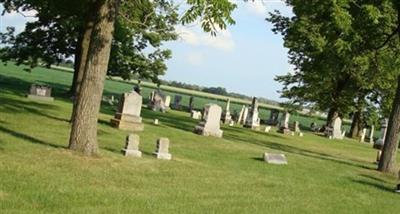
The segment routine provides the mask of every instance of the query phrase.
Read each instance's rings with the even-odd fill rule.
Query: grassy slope
[[[302,138],[271,133],[256,132],[237,127],[223,127],[224,139],[198,136],[191,132],[197,121],[190,119],[187,113],[172,111],[166,114],[156,113],[144,109],[142,113],[146,129],[141,134],[141,148],[145,156],[141,159],[125,158],[120,153],[127,133],[110,127],[108,122],[112,115],[112,108],[104,104],[100,115],[99,132],[100,156],[96,158],[87,158],[72,153],[64,148],[68,144],[69,124],[67,120],[71,111],[71,102],[61,97],[71,77],[61,72],[41,72],[27,73],[15,72],[16,67],[0,68],[0,212],[101,213],[267,213],[379,213],[395,213],[400,210],[399,195],[391,192],[396,182],[394,177],[379,174],[372,163],[376,152],[368,145],[349,140],[333,141],[308,133]],[[56,101],[52,103],[34,102],[23,97],[30,85],[30,81],[44,80],[55,88]],[[170,137],[173,161],[155,160],[151,155],[158,137]],[[265,164],[260,158],[264,151],[286,153],[290,165],[278,166]],[[131,87],[108,83],[106,87],[107,93],[119,93]],[[150,124],[153,118],[158,118],[162,125],[156,126]]]

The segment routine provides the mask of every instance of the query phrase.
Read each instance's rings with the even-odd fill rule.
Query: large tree
[[[150,0],[128,0],[124,1],[114,0],[88,0],[84,1],[76,1],[84,4],[85,6],[79,16],[82,21],[83,36],[80,45],[80,54],[79,72],[82,77],[75,101],[74,106],[70,139],[69,148],[87,155],[91,155],[97,153],[97,117],[99,112],[101,99],[104,85],[104,81],[108,68],[115,24],[118,17],[122,16],[130,20],[134,11],[119,9],[122,8],[133,8],[142,2],[154,2]],[[237,6],[228,0],[210,1],[212,0],[186,0],[189,8],[180,21],[184,24],[192,22],[200,18],[202,28],[213,35],[216,35],[216,29],[225,29],[228,24],[233,24],[234,22],[230,14]],[[16,8],[26,10],[35,9],[38,13],[39,17],[44,10],[53,15],[58,13],[62,14],[66,11],[74,11],[73,3],[61,2],[64,0],[43,1],[45,0],[0,0],[8,11]],[[48,3],[55,7],[47,7]]]
[[[277,81],[284,83],[283,96],[302,102],[313,102],[323,110],[329,108],[328,120],[337,113],[342,114],[353,112],[352,136],[356,136],[362,126],[362,112],[366,109],[371,109],[367,104],[378,103],[382,108],[381,113],[387,112],[387,105],[391,102],[393,89],[393,80],[400,72],[398,60],[400,30],[399,1],[390,0],[374,1],[370,0],[314,1],[287,0],[286,3],[292,6],[295,16],[291,18],[282,16],[277,12],[272,14],[268,20],[274,24],[274,31],[283,35],[286,47],[289,48],[290,62],[296,66],[295,73],[277,77]],[[400,122],[400,85],[391,110],[388,132],[379,167],[380,171],[392,171],[394,167]]]

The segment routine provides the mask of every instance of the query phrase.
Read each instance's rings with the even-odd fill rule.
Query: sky
[[[239,0],[231,0],[239,6],[232,15],[237,24],[228,26],[227,30],[218,32],[215,38],[206,33],[202,32],[198,24],[194,23],[187,26],[176,26],[180,38],[176,41],[165,43],[166,47],[172,50],[173,56],[167,63],[168,69],[162,79],[172,80],[209,87],[225,87],[228,91],[253,96],[262,97],[278,101],[282,101],[278,92],[282,86],[273,80],[275,76],[285,74],[292,71],[293,67],[288,62],[287,50],[283,46],[283,41],[280,35],[276,35],[271,31],[272,25],[265,20],[269,11],[278,10],[284,15],[292,16],[291,8],[287,7],[281,0],[258,0],[246,2]],[[34,16],[34,12],[23,12],[26,17],[17,13],[7,14],[0,19],[0,31],[4,32],[6,26],[15,26],[17,32],[22,30],[26,21],[33,20],[29,16]]]

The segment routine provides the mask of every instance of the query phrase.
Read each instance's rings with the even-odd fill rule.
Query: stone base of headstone
[[[157,159],[170,160],[172,159],[172,155],[169,153],[158,153],[154,152],[153,155],[155,155]]]
[[[264,132],[269,132],[271,130],[271,126],[266,126]]]
[[[143,118],[132,115],[117,113],[116,112],[115,118],[111,119],[111,125],[122,130],[133,131],[142,131],[144,130],[144,126],[142,123],[142,119]]]
[[[290,135],[292,134],[292,131],[288,128],[281,128],[277,131],[280,133]]]
[[[264,153],[263,157],[264,161],[270,164],[276,164],[283,165],[287,164],[287,160],[285,155],[283,154],[278,154]]]
[[[142,157],[142,152],[137,150],[122,149],[123,154],[126,156],[141,157]]]
[[[199,125],[195,126],[194,133],[199,134],[205,136],[212,136],[220,138],[222,138],[223,134],[223,131],[221,130],[209,130],[205,129],[204,124],[204,122],[201,122]]]
[[[54,98],[52,97],[41,96],[35,95],[27,95],[27,98],[30,99],[42,101],[54,101]]]

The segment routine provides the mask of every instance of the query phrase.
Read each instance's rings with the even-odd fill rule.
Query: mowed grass
[[[376,153],[369,144],[362,144],[352,140],[331,140],[306,132],[304,137],[287,136],[274,132],[266,133],[253,131],[239,127],[223,127],[224,135],[223,139],[195,135],[191,132],[198,121],[190,119],[188,113],[173,111],[164,114],[143,109],[145,131],[140,133],[142,158],[126,158],[119,152],[125,143],[126,132],[110,127],[109,121],[113,116],[113,107],[103,103],[98,126],[100,153],[99,157],[85,157],[67,150],[70,123],[68,121],[71,111],[71,102],[65,95],[71,77],[63,72],[40,72],[26,73],[13,66],[0,68],[0,213],[398,213],[400,209],[400,194],[392,193],[397,181],[395,176],[382,174],[376,171],[374,162]],[[24,97],[31,82],[43,81],[53,86],[56,100],[51,103],[32,101]],[[173,161],[157,160],[151,155],[158,137],[169,137]],[[270,165],[263,162],[261,157],[264,152],[286,153],[289,164],[284,166]],[[116,86],[107,82],[105,92],[118,94],[131,89],[127,86]],[[160,125],[156,126],[151,123],[154,118],[159,118]]]

